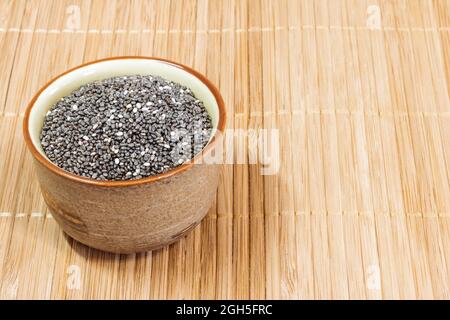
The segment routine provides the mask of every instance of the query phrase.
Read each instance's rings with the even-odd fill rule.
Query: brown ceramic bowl
[[[101,250],[120,253],[128,253],[152,250],[171,243],[185,234],[200,222],[212,204],[217,190],[219,171],[218,164],[208,164],[204,155],[218,148],[225,125],[225,109],[221,95],[211,82],[202,75],[189,67],[163,59],[155,58],[127,56],[110,58],[87,63],[63,73],[46,84],[34,97],[28,106],[25,114],[23,130],[26,143],[34,158],[38,178],[44,199],[55,219],[66,233],[75,239],[87,245]],[[203,101],[212,118],[214,128],[208,145],[192,161],[162,174],[136,180],[122,181],[100,181],[71,174],[49,161],[42,149],[39,138],[46,112],[59,99],[82,85],[100,79],[131,74],[155,74],[182,84],[190,88],[199,99]]]

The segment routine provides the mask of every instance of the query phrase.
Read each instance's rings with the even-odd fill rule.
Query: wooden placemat
[[[177,0],[142,1],[138,0],[69,0],[35,1],[0,1],[0,230],[0,297],[6,299],[47,298],[144,298],[279,298],[283,299],[328,298],[396,299],[401,298],[450,298],[450,2],[446,0],[317,0],[289,1],[251,0],[247,1]],[[258,133],[261,128],[278,134],[274,145],[281,152],[276,173],[263,175],[264,162],[224,165],[216,203],[202,223],[184,239],[162,250],[134,255],[113,255],[90,249],[65,236],[50,215],[41,197],[30,154],[26,151],[21,132],[24,108],[34,93],[50,78],[83,62],[114,55],[140,55],[166,57],[191,66],[207,75],[221,90],[228,109],[228,128]],[[234,141],[231,162],[256,157],[247,134],[228,137]]]

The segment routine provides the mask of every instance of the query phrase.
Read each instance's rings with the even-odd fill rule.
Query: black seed
[[[209,140],[212,127],[211,119],[202,102],[198,100],[188,88],[157,76],[144,76],[134,75],[125,77],[117,77],[91,83],[83,86],[57,102],[46,116],[41,134],[41,144],[48,158],[58,166],[70,172],[99,180],[124,180],[137,179],[161,173],[180,165],[202,150]]]

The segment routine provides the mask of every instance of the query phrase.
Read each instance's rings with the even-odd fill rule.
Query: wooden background
[[[56,0],[50,1],[0,0],[0,297],[9,299],[34,298],[152,298],[218,298],[347,299],[450,298],[450,45],[450,2],[446,0],[325,0],[281,1],[259,0],[243,1],[181,0],[135,1],[119,0]],[[228,109],[228,128],[255,129],[279,129],[280,171],[274,175],[260,175],[261,165],[224,165],[216,203],[202,223],[184,239],[167,248],[138,255],[113,255],[90,249],[65,237],[50,215],[41,197],[30,154],[26,151],[21,130],[24,109],[34,93],[52,77],[83,62],[115,55],[140,55],[166,57],[191,66],[207,75],[221,90]],[[234,148],[252,151],[246,139],[235,139]]]

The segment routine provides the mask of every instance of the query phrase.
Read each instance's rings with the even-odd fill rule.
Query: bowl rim
[[[141,56],[114,56],[87,62],[70,69],[58,75],[50,80],[42,87],[39,90],[28,104],[24,114],[23,127],[23,134],[27,146],[36,160],[38,160],[42,165],[55,174],[61,177],[77,183],[103,187],[117,187],[136,186],[163,180],[172,177],[189,169],[196,163],[203,160],[203,155],[212,149],[219,141],[220,136],[224,130],[226,122],[226,112],[223,99],[219,91],[214,84],[201,73],[187,66],[164,58]],[[29,130],[29,120],[31,111],[40,95],[55,81],[61,77],[83,67],[94,64],[106,61],[119,60],[124,60],[126,59],[154,60],[170,65],[187,72],[199,79],[210,91],[213,95],[217,103],[219,111],[219,117],[216,132],[207,145],[193,158],[189,161],[177,167],[160,174],[155,175],[133,180],[98,180],[73,174],[59,167],[43,156],[32,142]]]

